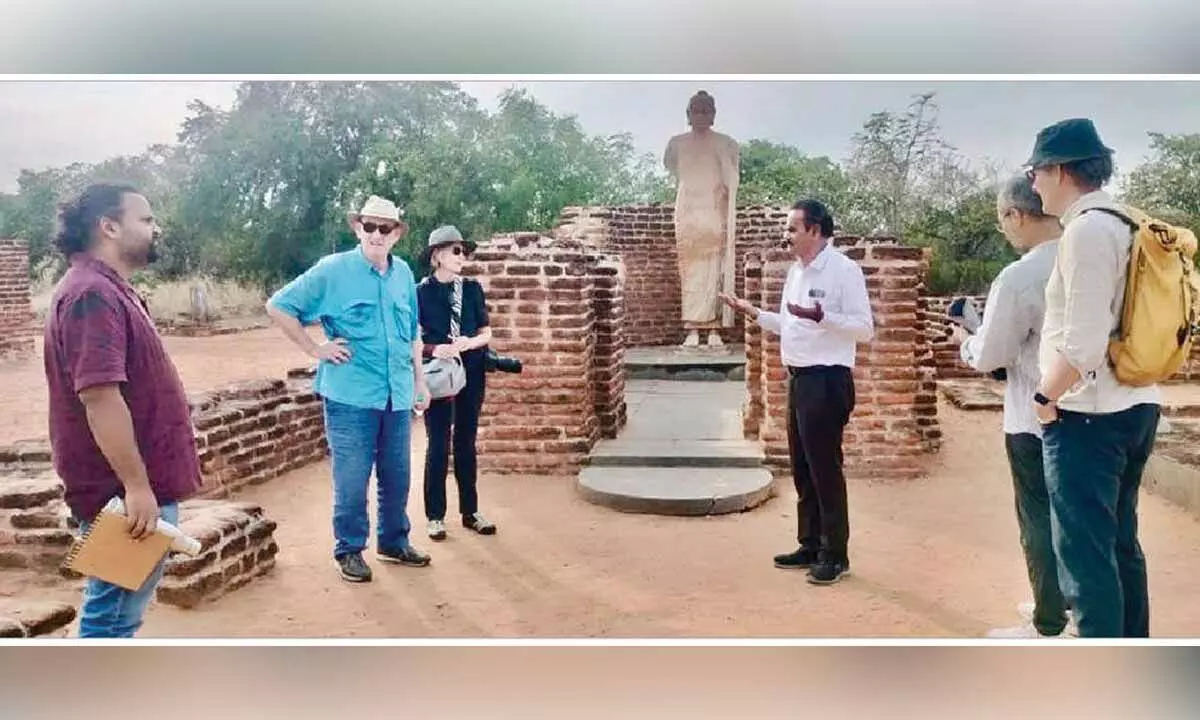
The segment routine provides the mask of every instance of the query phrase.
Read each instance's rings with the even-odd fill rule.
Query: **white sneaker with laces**
[[[443,540],[446,536],[446,530],[444,521],[440,520],[430,520],[427,525],[427,533],[430,538],[434,540]]]
[[[1073,610],[1067,609],[1068,622],[1061,635],[1068,637],[1079,637],[1078,628]],[[1025,621],[1032,623],[1034,613],[1036,607],[1034,602],[1025,602],[1018,605],[1018,612]]]
[[[495,534],[496,528],[494,524],[485,519],[481,513],[477,512],[467,518],[464,518],[464,526],[482,535],[490,535]]]

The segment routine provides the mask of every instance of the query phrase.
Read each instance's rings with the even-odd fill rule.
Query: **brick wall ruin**
[[[0,359],[27,357],[35,352],[35,328],[31,302],[28,245],[24,241],[10,238],[0,238]]]
[[[661,346],[681,343],[685,334],[681,319],[680,292],[674,234],[673,205],[647,205],[607,207],[565,208],[553,233],[557,238],[578,240],[619,256],[625,267],[625,293],[626,301],[625,336],[629,346]],[[747,253],[778,242],[781,238],[786,217],[786,210],[762,206],[748,206],[737,209],[735,282],[738,295],[743,292],[743,263]],[[721,329],[722,338],[727,343],[740,343],[743,339],[743,324],[739,315],[733,327]]]
[[[755,321],[745,324],[744,342],[746,359],[745,374],[748,391],[742,414],[744,437],[748,439],[759,438],[764,409],[763,340],[764,334],[761,327]],[[743,270],[743,287],[744,297],[760,307],[768,307],[757,303],[763,296],[763,252],[750,252],[745,259]]]
[[[927,365],[936,368],[937,379],[968,378],[981,377],[981,374],[962,362],[958,345],[951,340],[952,324],[946,314],[947,307],[956,296],[931,296],[921,295],[919,302],[919,312],[922,323],[922,328],[928,339],[933,353]],[[977,310],[982,313],[987,295],[967,296],[974,304]]]
[[[260,483],[325,458],[327,454],[321,403],[311,388],[312,370],[292,370],[287,379],[263,380],[238,383],[216,390],[191,396],[193,420],[204,481],[202,497],[228,497],[246,486]]]
[[[874,340],[859,347],[855,371],[856,407],[844,438],[847,475],[893,479],[914,478],[922,473],[920,457],[938,449],[941,433],[937,421],[936,382],[933,369],[919,363],[930,351],[927,335],[919,329],[918,292],[929,263],[922,249],[899,246],[893,238],[861,238],[841,235],[835,242],[848,256],[860,263],[865,275],[876,327]],[[756,420],[745,423],[747,435],[762,440],[767,464],[779,475],[788,474],[787,421],[787,374],[781,363],[778,336],[751,328],[746,337],[747,352],[758,357],[756,362],[747,361],[748,389],[747,416]],[[749,301],[761,307],[778,308],[787,272],[794,258],[784,249],[768,249],[746,262],[745,279]]]
[[[478,439],[480,470],[495,473],[574,474],[599,437],[614,437],[625,421],[623,357],[626,338],[622,331],[626,304],[621,288],[622,262],[579,240],[520,233],[497,236],[480,246],[465,272],[481,281],[487,297],[494,352],[519,358],[525,367],[521,374],[490,372]]]

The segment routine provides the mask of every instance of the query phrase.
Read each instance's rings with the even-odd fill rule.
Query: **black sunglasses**
[[[371,222],[362,222],[361,226],[364,232],[368,234],[374,233],[377,230],[385,235],[391,234],[398,226],[394,224],[378,224]]]
[[[465,254],[465,250],[462,246],[458,245],[452,245],[449,249],[452,254],[457,256]]]

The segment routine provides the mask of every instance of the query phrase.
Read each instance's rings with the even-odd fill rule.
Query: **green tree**
[[[984,294],[1001,269],[1018,257],[997,226],[995,189],[982,185],[949,207],[926,204],[907,227],[905,240],[911,244],[933,248],[927,288],[931,294]]]
[[[778,206],[788,206],[800,196],[815,197],[825,202],[839,219],[848,206],[850,194],[850,181],[839,165],[827,157],[809,157],[793,146],[753,138],[741,146],[740,153],[741,162],[738,195],[738,204],[760,204]]]
[[[961,194],[965,178],[958,172],[959,164],[953,148],[941,136],[937,118],[939,109],[931,92],[915,96],[905,112],[881,111],[872,114],[852,139],[852,149],[846,167],[852,183],[852,201],[856,214],[855,223],[865,230],[901,233],[919,212],[922,205],[947,199],[938,193],[950,187]]]
[[[1124,199],[1150,213],[1160,216],[1167,221],[1185,225],[1200,236],[1200,134],[1185,134],[1173,135],[1149,132],[1153,156],[1130,173]]]

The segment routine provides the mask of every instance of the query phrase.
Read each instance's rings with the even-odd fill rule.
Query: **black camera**
[[[485,368],[486,372],[492,372],[497,371],[518,374],[522,372],[522,362],[517,358],[501,356],[489,348],[486,353],[485,358]]]

